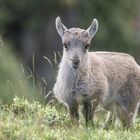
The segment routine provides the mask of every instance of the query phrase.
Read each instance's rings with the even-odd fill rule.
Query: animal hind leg
[[[133,126],[133,121],[134,113],[130,111],[129,112],[129,108],[128,110],[124,105],[120,104],[116,105],[118,106],[117,110],[117,114],[122,123],[124,129],[125,128],[129,128]]]
[[[78,110],[79,112],[79,107],[78,103],[74,102],[70,107],[69,105],[69,113],[71,121],[73,124],[78,124],[79,118],[79,114]]]
[[[117,105],[119,105],[118,108],[118,115],[122,123],[124,128],[128,128],[132,127],[136,117],[137,116],[140,105],[140,102],[139,101],[135,101],[135,103],[131,102],[130,106],[128,107],[127,107],[123,104],[121,103]]]

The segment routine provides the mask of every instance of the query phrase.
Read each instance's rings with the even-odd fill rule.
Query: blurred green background
[[[55,81],[55,72],[59,63],[60,59],[60,55],[62,54],[61,40],[56,31],[55,26],[55,17],[60,16],[63,22],[68,28],[73,27],[80,27],[85,29],[88,28],[94,18],[97,18],[99,23],[99,29],[97,33],[92,42],[90,50],[98,50],[111,51],[126,52],[132,54],[140,65],[140,39],[140,1],[136,0],[105,0],[107,1],[99,0],[0,0],[0,35],[3,41],[4,46],[9,47],[13,51],[15,56],[20,62],[11,61],[11,66],[14,66],[14,63],[22,63],[25,70],[28,74],[32,72],[35,75],[27,79],[32,84],[32,83],[38,86],[38,83],[41,83],[42,95],[46,95],[52,88]],[[0,76],[0,85],[3,80],[3,75],[7,80],[9,77],[9,75],[2,72]],[[14,72],[11,73],[11,69],[8,69],[10,75],[17,78],[17,74]],[[1,95],[3,91],[1,85],[0,94]],[[47,56],[48,59],[44,59],[43,56]],[[0,69],[4,67],[0,64]],[[5,55],[5,56],[9,57],[9,55]],[[3,60],[0,61],[3,63]],[[1,44],[2,47],[2,41]]]

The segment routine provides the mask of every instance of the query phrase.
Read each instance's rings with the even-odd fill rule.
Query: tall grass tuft
[[[12,52],[4,46],[2,40],[0,39],[0,75],[0,101],[3,103],[7,103],[11,102],[12,99],[16,96],[25,98],[31,101],[36,100],[36,101],[40,101],[43,100],[43,96],[34,88],[32,87],[32,83],[31,85],[27,80],[27,76],[26,78],[24,69],[17,58],[15,58]]]

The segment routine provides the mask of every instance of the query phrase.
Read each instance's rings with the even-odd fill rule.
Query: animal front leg
[[[91,102],[89,101],[85,101],[83,105],[83,107],[82,112],[85,120],[86,126],[88,126],[92,125],[93,127],[93,107]]]
[[[69,107],[69,113],[71,121],[73,124],[78,124],[79,120],[79,111],[78,113],[79,109],[79,105],[76,103],[75,103]]]

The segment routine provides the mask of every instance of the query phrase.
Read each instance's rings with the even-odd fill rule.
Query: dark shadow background
[[[63,22],[68,28],[73,27],[80,27],[85,29],[88,28],[94,18],[97,18],[99,23],[99,29],[95,37],[92,42],[91,49],[92,51],[97,50],[111,51],[126,52],[131,54],[135,57],[139,64],[140,62],[140,9],[140,1],[136,0],[110,0],[106,1],[100,0],[0,0],[0,34],[5,44],[14,50],[16,55],[17,59],[21,59],[25,67],[28,71],[28,67],[35,73],[36,77],[35,81],[41,81],[45,94],[49,92],[52,88],[55,80],[55,72],[60,61],[60,54],[62,54],[61,40],[56,31],[55,26],[55,17],[60,16]],[[51,65],[47,60],[42,56],[46,56],[51,60]]]

